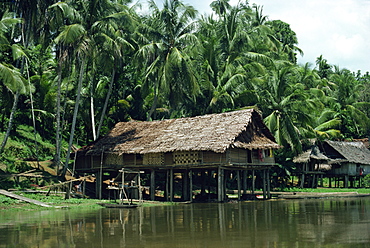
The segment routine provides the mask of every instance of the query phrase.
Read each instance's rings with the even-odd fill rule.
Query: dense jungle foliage
[[[263,7],[241,1],[237,6],[230,6],[227,0],[215,0],[210,6],[214,12],[210,15],[200,15],[195,8],[177,0],[165,0],[163,6],[158,6],[154,0],[148,0],[149,10],[142,10],[139,5],[127,0],[67,0],[63,2],[52,0],[10,0],[0,2],[0,140],[0,167],[3,171],[22,170],[14,167],[16,161],[53,159],[54,163],[66,167],[70,162],[71,147],[85,145],[103,135],[117,122],[133,120],[153,120],[184,117],[223,112],[252,106],[260,110],[266,123],[284,149],[277,152],[278,174],[292,169],[291,159],[312,139],[349,139],[369,137],[370,76],[368,72],[353,72],[332,65],[319,54],[316,61],[302,65],[297,63],[297,57],[303,53],[298,46],[298,38],[288,23],[278,20],[270,20],[263,12]]]

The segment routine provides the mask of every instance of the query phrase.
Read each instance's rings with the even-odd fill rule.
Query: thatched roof
[[[366,147],[363,142],[351,142],[331,141],[326,141],[326,145],[327,144],[339,153],[343,158],[341,159],[343,163],[343,159],[347,160],[348,162],[362,164],[370,164],[370,150],[366,148]]]
[[[319,162],[321,161],[322,162],[330,160],[330,159],[321,152],[317,146],[312,146],[312,147],[303,153],[298,155],[293,160],[294,163],[307,163],[312,160],[315,160]]]
[[[252,109],[248,109],[218,114],[211,114],[202,116],[158,121],[144,122],[119,122],[109,133],[109,134],[90,145],[79,150],[77,155],[100,155],[102,151],[123,154],[138,154],[183,151],[211,151],[220,153],[224,152],[231,147],[235,147],[248,149],[267,148],[281,148],[275,141],[273,136],[263,122],[262,118],[256,110]]]

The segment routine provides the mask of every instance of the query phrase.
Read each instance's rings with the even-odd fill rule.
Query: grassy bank
[[[92,209],[96,209],[103,207],[96,203],[103,202],[112,202],[109,200],[87,199],[79,198],[64,199],[64,195],[52,195],[46,196],[45,194],[17,193],[18,194],[31,199],[40,201],[55,207],[65,207],[69,209],[77,208]],[[44,207],[40,206],[18,200],[2,195],[0,195],[0,210],[17,211],[30,211],[34,210],[47,209]],[[175,203],[163,202],[159,202],[145,201],[141,206],[147,207],[151,206],[166,205],[177,204]]]
[[[300,192],[319,193],[324,193],[345,192],[356,192],[360,194],[370,194],[370,188],[316,188],[314,189],[310,188],[288,188],[290,189],[285,189],[280,191],[287,192]]]

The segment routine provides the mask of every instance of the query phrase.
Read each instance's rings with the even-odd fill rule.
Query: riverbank
[[[76,198],[64,199],[64,195],[60,194],[46,196],[45,194],[36,193],[20,192],[14,192],[22,197],[26,197],[35,201],[42,202],[50,207],[46,207],[34,204],[17,199],[14,199],[4,195],[0,195],[0,210],[17,211],[30,211],[44,209],[56,209],[65,208],[69,209],[78,208],[92,209],[99,208],[103,208],[97,203],[112,203],[112,200],[105,200],[82,198]],[[178,203],[146,201],[143,201],[142,206],[146,207],[158,205],[172,205]]]
[[[333,188],[318,188],[316,189],[292,189],[284,191],[275,192],[271,192],[273,199],[308,199],[331,198],[356,197],[370,197],[370,188],[347,189]],[[104,200],[80,198],[76,198],[64,199],[64,194],[55,194],[46,196],[46,194],[25,192],[17,191],[16,194],[44,203],[50,206],[49,208],[66,208],[70,209],[77,208],[93,209],[98,208],[103,208],[97,203],[111,203],[112,201],[108,200]],[[0,210],[15,211],[31,211],[35,210],[46,209],[46,207],[39,206],[34,204],[11,198],[4,195],[0,195]],[[178,202],[170,203],[172,202],[149,201],[143,201],[142,206],[144,207],[162,205],[168,205],[179,204]],[[258,194],[258,190],[254,193]]]

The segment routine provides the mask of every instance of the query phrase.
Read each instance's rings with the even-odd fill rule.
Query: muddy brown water
[[[4,211],[0,212],[0,247],[162,247],[182,247],[186,248],[207,247],[213,248],[222,247],[353,247],[370,247],[370,197],[362,198],[291,200],[263,201],[228,203],[205,203],[183,204],[168,206],[141,207],[134,209],[67,209],[14,212]]]

